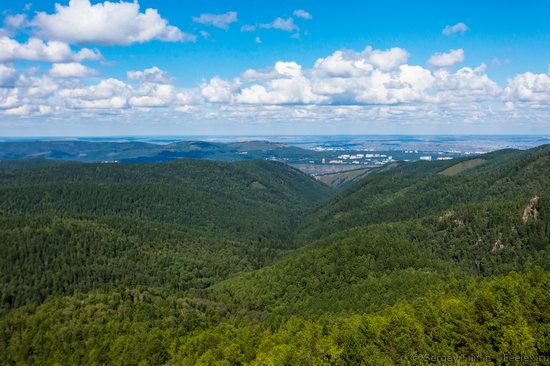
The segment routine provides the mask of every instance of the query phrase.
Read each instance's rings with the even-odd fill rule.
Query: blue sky
[[[493,1],[438,2],[434,1],[262,1],[170,1],[108,2],[83,0],[59,1],[31,1],[16,1],[1,5],[3,25],[0,35],[0,135],[218,134],[401,133],[550,133],[550,4],[546,1],[501,2]]]

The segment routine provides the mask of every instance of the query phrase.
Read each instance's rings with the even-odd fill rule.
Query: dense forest
[[[528,150],[504,150],[480,156],[447,161],[396,163],[375,170],[335,190],[286,165],[267,161],[223,162],[183,159],[161,164],[92,164],[53,162],[42,160],[0,162],[0,364],[183,365],[415,365],[451,362],[458,364],[550,364],[550,145]]]

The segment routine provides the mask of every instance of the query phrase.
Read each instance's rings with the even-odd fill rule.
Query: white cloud
[[[3,27],[0,31],[0,35],[8,36],[12,36],[19,30],[23,28],[27,25],[27,18],[26,14],[17,14],[13,15],[9,15],[5,16],[3,23]]]
[[[45,42],[36,38],[31,38],[24,43],[19,43],[17,40],[6,37],[0,37],[0,62],[9,62],[17,60],[42,61],[53,62],[79,62],[87,60],[100,60],[102,57],[99,51],[83,48],[78,52],[74,53],[71,49],[68,44],[56,41]]]
[[[280,61],[275,64],[272,74],[273,76],[267,80],[266,84],[254,84],[246,88],[242,88],[235,97],[236,103],[255,104],[302,104],[321,103],[327,100],[327,97],[315,94],[312,89],[311,81],[303,74],[301,66],[294,62],[282,62]]]
[[[134,91],[134,96],[130,97],[129,104],[134,107],[142,107],[151,108],[168,106],[174,99],[175,95],[175,90],[173,86],[168,84],[144,83],[138,89]]]
[[[251,24],[241,26],[240,31],[243,32],[255,32],[258,28],[265,29],[274,29],[283,31],[288,32],[299,31],[299,27],[294,23],[294,18],[290,17],[286,19],[280,17],[276,17],[272,22],[268,23],[264,23],[256,25],[249,25]]]
[[[294,19],[290,18],[284,19],[280,17],[275,18],[271,23],[260,24],[259,26],[260,28],[269,29],[275,29],[284,31],[289,32],[291,32],[299,29],[299,27],[294,23]]]
[[[22,117],[31,115],[36,116],[41,116],[46,115],[51,113],[52,109],[50,106],[42,105],[31,105],[25,104],[20,106],[8,109],[2,112],[7,115],[18,116]]]
[[[53,78],[44,76],[39,77],[20,75],[12,87],[8,88],[0,86],[0,113],[8,115],[29,116],[58,113],[68,113],[72,116],[79,111],[83,113],[118,114],[134,110],[142,112],[150,111],[156,108],[168,108],[189,113],[196,110],[196,105],[200,104],[202,99],[197,89],[193,90],[178,90],[170,84],[171,78],[167,73],[155,67],[141,71],[133,71],[128,73],[129,79],[139,81],[138,85],[130,84],[124,81],[111,78],[102,80],[96,84],[90,85],[82,85],[78,79],[63,80],[62,77],[79,77],[90,72],[78,64],[54,64],[49,73]],[[12,70],[6,69],[6,73],[13,74]]]
[[[217,77],[205,81],[195,88],[178,89],[169,75],[157,67],[127,73],[127,80],[106,79],[89,86],[76,78],[65,79],[28,71],[19,74],[11,64],[0,64],[0,114],[14,116],[38,116],[48,114],[58,117],[93,116],[97,118],[112,118],[103,116],[124,116],[130,120],[147,113],[156,113],[157,118],[179,120],[178,113],[187,113],[189,120],[203,121],[209,119],[256,122],[331,121],[368,121],[374,123],[412,124],[433,123],[484,123],[488,121],[547,121],[550,110],[550,73],[523,73],[510,79],[504,89],[488,76],[486,66],[463,67],[455,71],[443,68],[432,69],[408,63],[409,52],[401,48],[380,50],[368,47],[361,51],[341,50],[318,60],[310,68],[291,61],[280,61],[266,69],[248,69],[235,78],[225,79]],[[72,65],[64,72],[54,65],[51,72],[57,68],[59,75],[81,75],[78,66]]]
[[[17,89],[11,88],[0,88],[0,110],[4,110],[13,108],[17,107],[20,101],[19,91]]]
[[[257,44],[261,44],[262,42],[261,38],[258,36],[256,36],[255,39],[255,43]]]
[[[229,11],[229,12],[221,14],[215,14],[209,13],[201,14],[200,16],[192,18],[193,22],[209,26],[211,26],[227,30],[230,24],[238,21],[237,12],[233,11]]]
[[[241,32],[253,32],[258,28],[254,25],[242,25],[240,29]]]
[[[0,87],[0,110],[3,114],[15,116],[35,115],[35,116],[48,114],[53,108],[50,104],[54,103],[50,99],[58,89],[58,85],[53,80],[46,76],[38,77],[30,77],[21,73],[10,87]]]
[[[486,67],[482,65],[474,69],[465,67],[452,74],[443,69],[433,72],[421,66],[407,64],[408,52],[400,48],[378,50],[368,47],[361,52],[340,50],[325,58],[318,59],[312,69],[305,70],[296,62],[277,62],[272,69],[264,70],[247,70],[238,78],[231,81],[215,78],[202,86],[201,92],[208,102],[239,104],[270,105],[357,105],[361,106],[415,104],[435,104],[477,102],[484,98],[496,101],[502,89],[486,75]]]
[[[231,102],[233,98],[233,85],[229,82],[222,79],[218,77],[214,77],[207,83],[203,83],[200,88],[202,96],[209,102],[214,103],[224,103]]]
[[[530,72],[520,74],[508,80],[508,84],[505,90],[505,95],[508,100],[523,103],[531,103],[536,106],[539,103],[550,103],[550,66],[547,74],[537,74]]]
[[[18,74],[15,68],[6,65],[0,64],[0,88],[12,87],[16,84],[15,83],[18,78]]]
[[[50,76],[54,77],[63,78],[73,77],[74,78],[80,78],[93,75],[97,75],[97,71],[79,63],[72,62],[74,63],[57,63],[53,64],[49,72]]]
[[[55,92],[59,90],[59,86],[56,81],[47,76],[34,77],[34,76],[29,77],[21,74],[16,84],[16,88],[21,96],[25,98],[25,102],[29,104],[38,104],[47,98],[53,96]]]
[[[497,83],[490,79],[486,72],[486,66],[483,64],[475,68],[465,67],[458,70],[454,73],[450,73],[446,70],[442,69],[438,70],[434,75],[436,79],[435,86],[437,91],[436,100],[440,102],[475,101],[495,101],[497,97],[501,94],[502,90]]]
[[[141,71],[129,71],[127,74],[128,78],[132,80],[139,80],[145,82],[165,84],[173,82],[168,73],[155,66],[152,67]]]
[[[62,89],[58,94],[65,102],[68,108],[77,109],[121,109],[128,108],[128,100],[132,95],[132,91],[130,87],[122,81],[115,79],[106,79],[95,85],[82,87]]]
[[[460,22],[453,25],[448,25],[442,30],[442,34],[446,36],[449,36],[455,34],[464,34],[467,30],[468,32],[469,28],[465,23]]]
[[[4,18],[4,26],[10,28],[15,29],[19,29],[26,25],[26,21],[27,23],[27,18],[26,14],[17,14],[13,15],[9,15]]]
[[[315,72],[320,73],[324,73],[328,76],[343,77],[351,77],[370,72],[377,68],[383,71],[390,71],[395,69],[401,65],[406,63],[410,54],[405,50],[397,47],[386,50],[376,50],[369,46],[361,52],[348,51],[344,50],[337,51],[325,58],[321,58],[316,61],[314,68]]]
[[[463,49],[453,49],[446,53],[436,53],[432,55],[428,61],[428,64],[434,67],[448,67],[464,61],[464,53]]]
[[[184,91],[186,90],[182,91],[181,91],[176,94],[176,104],[180,106],[187,105],[192,105],[200,103],[200,96],[198,95],[196,90],[190,90]]]
[[[406,50],[396,47],[386,50],[374,50],[370,47],[368,47],[363,53],[367,58],[369,62],[378,67],[383,71],[389,71],[395,68],[404,63],[408,61],[409,54]]]
[[[74,44],[127,45],[135,43],[141,43],[153,40],[170,41],[194,41],[196,37],[182,32],[176,27],[169,25],[168,21],[160,16],[156,9],[149,8],[141,13],[138,1],[130,2],[105,2],[92,5],[89,0],[70,0],[68,6],[56,4],[56,13],[50,14],[39,11],[30,23],[36,34],[45,39],[59,41]]]
[[[307,20],[308,20],[312,19],[312,15],[308,12],[304,10],[300,9],[296,10],[293,13],[294,16]]]

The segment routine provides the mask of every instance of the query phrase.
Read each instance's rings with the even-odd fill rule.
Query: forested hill
[[[250,365],[421,365],[434,363],[430,356],[444,355],[471,365],[471,357],[482,357],[486,364],[508,364],[503,355],[523,355],[536,364],[550,356],[550,145],[524,151],[506,150],[459,160],[394,164],[377,169],[338,192],[283,164],[261,161],[226,164],[206,161],[183,160],[165,164],[114,165],[110,164],[32,164],[22,169],[11,163],[0,169],[0,224],[2,309],[0,313],[0,364],[9,364]]]
[[[268,308],[284,314],[371,309],[377,309],[403,298],[415,297],[433,287],[443,287],[451,275],[493,276],[540,266],[550,270],[550,145],[524,152],[506,151],[485,157],[487,166],[450,177],[438,174],[453,165],[437,163],[414,163],[369,176],[354,187],[341,193],[309,217],[299,239],[310,245],[274,265],[214,286],[217,290],[226,291],[248,302],[252,308]],[[385,291],[375,299],[364,297],[381,289]]]
[[[183,141],[166,144],[159,144],[131,141],[111,142],[69,141],[24,141],[0,142],[0,161],[5,160],[40,159],[52,161],[107,162],[135,163],[144,162],[164,162],[182,158],[193,158],[226,161],[237,161],[272,158],[298,160],[317,158],[320,156],[319,152],[283,144],[265,141],[253,141],[226,143],[222,143],[202,141]]]
[[[277,162],[255,161],[228,164],[219,162],[195,160],[180,160],[163,164],[65,164],[42,167],[19,168],[11,166],[0,170],[0,225],[2,253],[0,264],[2,301],[5,306],[16,306],[32,300],[42,301],[52,294],[121,286],[162,286],[174,289],[202,288],[236,271],[249,270],[264,265],[295,246],[292,230],[305,213],[311,210],[330,194],[330,189],[295,169]]]
[[[396,222],[431,215],[440,214],[451,207],[469,204],[480,204],[486,202],[504,202],[526,204],[534,195],[540,195],[549,190],[550,176],[550,144],[528,150],[504,150],[482,155],[477,157],[446,161],[401,163],[379,169],[345,190],[310,217],[309,225],[303,232],[308,235],[308,240],[319,238],[341,230],[376,223]],[[446,174],[451,170],[456,174]],[[467,164],[473,161],[477,164]]]

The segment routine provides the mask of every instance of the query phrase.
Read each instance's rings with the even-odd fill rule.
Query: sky
[[[503,2],[499,1],[385,1],[241,0],[129,1],[52,0],[14,1],[0,3],[0,136],[220,135],[343,134],[550,134],[550,2],[544,1]]]

